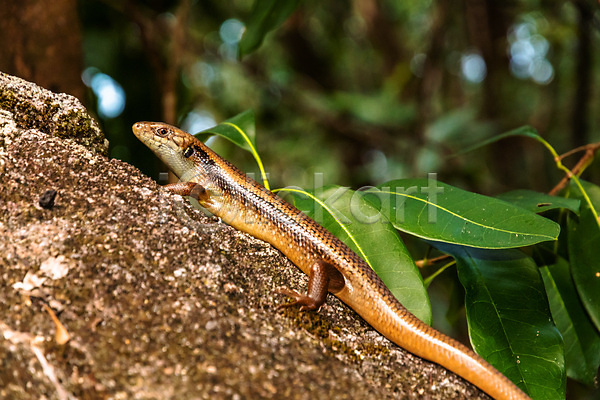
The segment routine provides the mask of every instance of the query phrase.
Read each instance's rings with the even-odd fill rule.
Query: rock
[[[85,146],[98,153],[108,155],[108,143],[94,118],[89,115],[87,111],[75,97],[65,94],[58,94],[16,77],[0,72],[0,109],[11,113],[12,117],[2,119],[7,120],[13,120],[16,127],[23,129],[35,129],[53,136],[72,139],[76,142]],[[10,133],[5,131],[5,136],[10,137]]]
[[[422,360],[397,347],[369,327],[355,313],[331,296],[319,312],[301,312],[295,308],[277,308],[288,300],[274,292],[279,287],[305,288],[306,277],[273,247],[203,215],[184,200],[165,191],[131,165],[106,158],[106,141],[93,119],[70,96],[53,94],[7,75],[0,75],[0,92],[14,95],[8,103],[3,96],[0,114],[0,355],[0,398],[94,399],[99,398],[301,399],[486,398],[476,388],[438,366]],[[56,190],[53,207],[40,207],[40,197],[50,190]]]

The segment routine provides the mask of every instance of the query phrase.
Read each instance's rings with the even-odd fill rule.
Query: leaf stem
[[[224,125],[228,125],[232,127],[237,130],[247,143],[251,150],[251,152],[257,163],[260,170],[263,183],[266,189],[270,190],[270,187],[263,164],[260,157],[248,136],[247,137],[246,133],[235,124],[225,121],[227,122],[223,122]]]
[[[440,256],[436,257],[430,259],[426,257],[421,260],[415,261],[416,266],[419,268],[423,268],[434,264],[438,262],[446,259],[450,257],[450,256],[445,254]]]
[[[573,175],[580,176],[586,168],[590,165],[593,160],[594,155],[596,151],[600,148],[600,143],[596,143],[584,146],[571,150],[566,153],[562,154],[560,157],[561,160],[574,153],[580,151],[585,151],[585,153],[576,164],[571,171]],[[564,176],[561,180],[549,193],[550,195],[554,195],[562,190],[566,185],[571,178],[568,176]]]
[[[424,284],[426,288],[428,288],[434,279],[448,268],[456,264],[456,260],[452,260],[444,265],[431,275],[427,277],[424,281]]]
[[[567,180],[572,179],[581,192],[593,215],[597,224],[600,228],[600,221],[598,217],[598,214],[590,198],[585,190],[576,174],[575,174],[568,168],[562,163],[561,158],[552,146],[544,139],[540,136],[536,135],[535,139],[544,145],[550,152],[553,155],[557,168],[565,172]],[[577,171],[580,173],[583,171]]]

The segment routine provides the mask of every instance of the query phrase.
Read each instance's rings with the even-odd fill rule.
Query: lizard
[[[306,294],[289,289],[280,290],[294,300],[285,306],[297,305],[302,310],[317,310],[326,300],[328,293],[332,293],[355,311],[372,327],[397,345],[420,357],[438,364],[467,380],[497,400],[524,400],[529,398],[521,389],[476,353],[458,341],[443,334],[423,322],[411,313],[398,301],[368,264],[341,241],[305,214],[249,177],[229,162],[221,157],[194,136],[175,127],[161,122],[136,122],[132,129],[137,138],[154,152],[181,181],[163,186],[172,193],[196,198],[201,205],[224,222],[237,229],[269,243],[279,250],[309,277]]]

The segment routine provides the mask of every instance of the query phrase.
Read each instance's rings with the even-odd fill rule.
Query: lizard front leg
[[[166,189],[172,193],[177,194],[183,196],[189,196],[197,200],[201,204],[207,204],[210,199],[210,195],[208,191],[201,185],[197,183],[193,182],[177,182],[179,183],[167,184],[162,187]]]

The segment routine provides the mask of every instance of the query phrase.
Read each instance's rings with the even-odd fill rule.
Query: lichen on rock
[[[16,127],[20,129],[35,129],[53,136],[72,139],[100,154],[108,155],[108,142],[98,125],[97,121],[93,118],[75,97],[62,93],[55,93],[19,78],[0,72],[0,111],[11,113]]]

